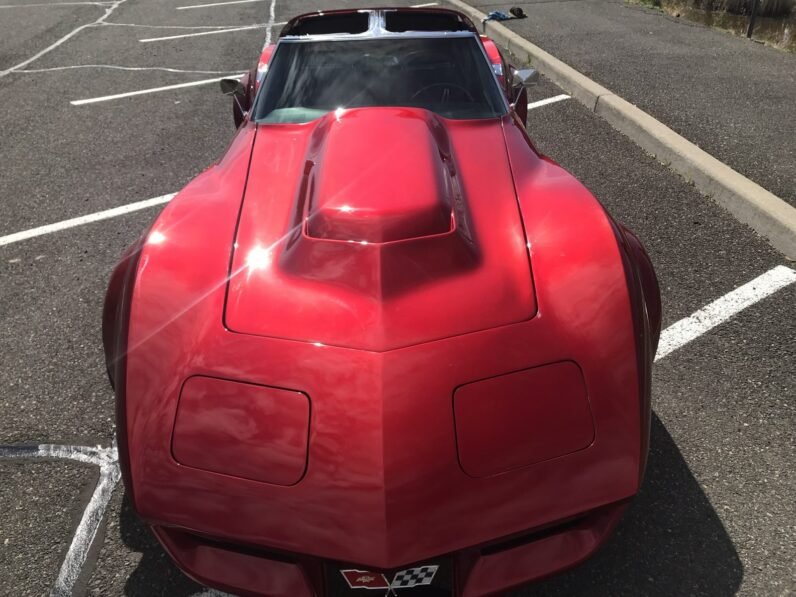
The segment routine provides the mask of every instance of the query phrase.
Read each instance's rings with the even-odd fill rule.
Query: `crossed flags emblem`
[[[385,596],[395,595],[395,589],[402,589],[431,584],[439,566],[435,565],[427,565],[399,571],[393,577],[392,581],[388,581],[384,573],[356,570],[340,570],[350,588],[354,589],[358,588],[374,590],[386,590]]]

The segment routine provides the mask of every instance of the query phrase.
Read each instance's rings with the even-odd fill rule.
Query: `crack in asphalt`
[[[74,29],[49,46],[40,51],[29,58],[7,69],[0,71],[0,79],[30,64],[58,47],[85,29],[91,27],[103,24],[106,19],[122,4],[128,0],[116,0],[105,9],[104,14],[94,21],[82,25]]]

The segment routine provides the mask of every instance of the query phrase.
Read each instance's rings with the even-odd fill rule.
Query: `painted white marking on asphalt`
[[[195,33],[183,34],[152,38],[139,39],[138,41],[142,43],[147,43],[159,41],[173,40],[177,39],[218,34],[230,32],[256,29],[265,27],[268,25],[251,25],[249,26],[235,27],[235,28],[206,31]]]
[[[0,79],[15,71],[28,65],[61,45],[86,28],[95,26],[104,22],[125,0],[117,0],[105,9],[104,14],[94,21],[80,26],[71,31],[49,46],[48,46],[31,57],[7,69],[0,71]]]
[[[64,597],[71,596],[76,582],[86,561],[89,550],[96,537],[97,533],[114,490],[121,476],[118,464],[118,454],[115,446],[110,448],[42,444],[37,446],[0,447],[0,457],[17,458],[54,458],[67,459],[99,466],[100,470],[98,483],[84,511],[63,561],[57,578],[51,592],[51,596]]]
[[[440,3],[436,2],[430,2],[428,3],[420,4],[409,6],[412,8],[420,8],[427,7],[436,6]]]
[[[796,281],[796,270],[780,265],[714,301],[690,316],[670,325],[661,335],[655,361],[659,360],[729,319],[741,311]]]
[[[74,6],[81,5],[106,6],[110,5],[114,2],[91,2],[88,1],[84,2],[72,2],[50,3],[15,4],[9,5],[0,5],[0,9],[7,8],[19,8],[42,7]]]
[[[87,559],[88,553],[94,541],[115,488],[121,476],[118,464],[108,466],[101,466],[99,480],[90,500],[84,511],[79,524],[63,562],[51,594],[69,596],[73,594],[73,588]]]
[[[216,74],[229,73],[230,70],[217,71],[213,70],[188,70],[165,67],[136,67],[113,65],[106,65],[90,64],[88,65],[75,65],[45,68],[35,69],[25,69],[14,71],[18,73],[42,73],[66,70],[86,68],[112,69],[126,71],[162,71],[174,73],[195,74]]]
[[[271,43],[272,37],[272,29],[275,24],[275,8],[276,0],[271,0],[269,11],[269,20],[267,24],[266,36],[263,48],[267,47]]]
[[[0,237],[0,246],[8,245],[14,243],[74,227],[123,215],[168,202],[177,194],[172,193],[107,210],[31,229]]]
[[[554,103],[568,99],[570,99],[570,95],[562,94],[548,98],[530,103],[527,106],[529,110],[537,108]]]
[[[173,25],[152,25],[129,23],[108,22],[104,22],[100,25],[105,26],[138,27],[142,28],[165,29],[182,29],[187,30],[208,29],[227,29],[236,27],[239,25],[211,25],[195,26]]]
[[[176,89],[185,88],[213,83],[219,81],[224,78],[242,78],[242,74],[232,74],[225,77],[220,77],[165,86],[140,90],[93,98],[69,101],[71,105],[77,106],[101,102],[147,94]]]
[[[176,7],[176,10],[182,10],[200,8],[223,6],[230,5],[250,3],[263,2],[267,0],[231,0],[233,1],[220,2],[204,4],[192,5]]]

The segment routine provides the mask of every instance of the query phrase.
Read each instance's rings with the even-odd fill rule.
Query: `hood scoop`
[[[425,120],[397,115],[387,118],[377,112],[364,111],[353,118],[337,118],[330,123],[316,154],[310,157],[313,163],[313,182],[307,204],[307,236],[318,239],[375,243],[384,243],[423,237],[451,232],[453,197],[451,177],[439,144]]]
[[[416,111],[363,109],[328,118],[313,133],[306,159],[305,178],[297,202],[297,213],[303,213],[303,223],[296,226],[279,261],[282,270],[294,276],[348,289],[376,301],[384,301],[428,283],[478,266],[478,249],[468,234],[468,214],[456,180],[446,133],[433,116],[419,119]]]

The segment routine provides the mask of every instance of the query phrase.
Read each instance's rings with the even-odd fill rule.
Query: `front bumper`
[[[298,597],[390,594],[390,589],[373,586],[367,592],[348,588],[340,571],[353,568],[368,570],[372,577],[380,576],[390,583],[398,571],[415,566],[440,566],[431,584],[393,590],[395,595],[407,594],[413,597],[473,597],[496,594],[574,566],[595,552],[610,535],[628,504],[624,500],[550,526],[397,569],[376,570],[360,565],[337,562],[314,557],[255,548],[219,541],[200,535],[168,527],[154,526],[153,531],[169,554],[187,574],[203,584],[244,596]]]

